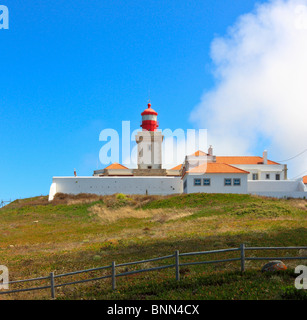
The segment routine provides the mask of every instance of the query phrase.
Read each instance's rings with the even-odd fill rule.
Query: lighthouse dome
[[[142,122],[141,126],[143,129],[143,131],[156,131],[159,125],[157,119],[157,117],[158,113],[154,110],[151,108],[151,104],[149,102],[148,104],[148,108],[144,110],[141,114],[142,118]]]
[[[148,108],[144,110],[141,114],[142,116],[145,115],[155,115],[157,116],[158,114],[155,110],[151,108],[151,103],[148,103]]]

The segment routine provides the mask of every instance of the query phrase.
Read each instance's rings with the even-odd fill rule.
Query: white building
[[[280,198],[284,197],[307,198],[307,177],[296,180],[287,180],[287,166],[268,159],[268,154],[265,150],[262,157],[256,156],[214,156],[212,146],[209,147],[208,152],[198,151],[186,157],[184,163],[170,169],[162,169],[162,150],[163,134],[158,130],[157,112],[152,109],[150,102],[142,114],[142,131],[135,136],[138,147],[138,169],[130,169],[118,163],[113,163],[104,169],[95,171],[92,177],[54,177],[49,194],[49,200],[53,200],[56,193],[65,193],[69,194],[90,193],[102,195],[109,195],[117,193],[132,194],[167,195],[185,193],[222,193],[253,194]]]
[[[182,167],[183,191],[185,193],[205,192],[206,193],[230,193],[251,194],[281,198],[282,197],[307,198],[307,188],[302,179],[292,180],[287,180],[287,166],[272,161],[267,159],[267,151],[264,151],[263,157],[253,156],[244,156],[240,157],[234,156],[213,156],[212,147],[210,147],[207,154],[199,150],[192,155],[186,157],[185,161]]]

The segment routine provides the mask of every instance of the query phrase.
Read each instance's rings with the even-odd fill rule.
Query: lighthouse
[[[152,170],[162,170],[162,148],[163,136],[161,132],[156,130],[159,126],[157,119],[158,114],[155,110],[151,108],[151,103],[148,103],[147,108],[141,113],[142,119],[141,126],[143,130],[136,135],[136,142],[138,146],[138,157],[137,155],[138,163],[138,170],[144,170],[148,171],[153,172]]]

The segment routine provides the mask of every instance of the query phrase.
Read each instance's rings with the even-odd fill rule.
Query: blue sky
[[[0,89],[0,201],[49,193],[52,176],[71,175],[76,167],[79,175],[91,175],[97,164],[98,153],[103,143],[98,140],[100,130],[111,127],[120,131],[122,120],[131,120],[133,128],[138,128],[141,111],[146,107],[149,89],[152,105],[159,113],[160,128],[193,128],[197,125],[189,119],[191,112],[199,102],[203,93],[214,86],[210,53],[211,43],[216,36],[223,36],[240,15],[252,11],[256,2],[248,0],[190,1],[177,0],[117,1],[94,0],[88,1],[73,0],[59,1],[2,1],[1,4],[8,6],[10,15],[10,30],[0,30],[0,52],[1,66]]]

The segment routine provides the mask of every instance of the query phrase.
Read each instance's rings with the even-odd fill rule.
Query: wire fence
[[[11,198],[10,200],[6,201],[2,200],[0,202],[0,208],[1,208],[8,204],[12,202]]]
[[[111,279],[112,289],[116,290],[116,280],[118,277],[127,276],[144,272],[148,272],[165,269],[174,268],[176,280],[180,282],[180,267],[197,265],[221,263],[237,261],[241,261],[241,273],[245,271],[245,261],[280,260],[307,260],[307,256],[281,257],[246,257],[246,252],[249,251],[274,250],[306,250],[307,247],[246,247],[244,243],[237,248],[222,249],[216,250],[195,252],[181,253],[177,250],[174,254],[140,261],[130,262],[118,264],[114,261],[110,265],[89,269],[55,275],[52,271],[49,276],[35,278],[31,279],[11,281],[2,284],[9,285],[19,283],[48,280],[49,284],[44,286],[34,287],[0,292],[0,295],[39,290],[49,289],[52,300],[55,298],[55,289],[61,287],[106,279]],[[180,263],[180,257],[197,256],[212,254],[228,253],[229,252],[237,252],[239,253],[238,257],[225,259],[215,260],[193,261],[185,263]],[[79,274],[110,269],[110,274],[93,278],[56,284],[56,279],[62,278]],[[165,260],[168,260],[173,258],[173,263],[156,267],[116,273],[116,268],[142,264],[147,263]]]

